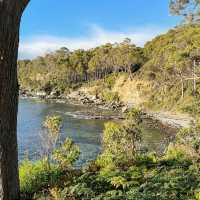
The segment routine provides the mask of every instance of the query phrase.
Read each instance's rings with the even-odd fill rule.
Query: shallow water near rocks
[[[101,137],[104,127],[104,123],[108,122],[108,116],[118,116],[118,114],[113,112],[109,111],[102,110],[91,107],[89,108],[84,106],[78,105],[58,103],[49,103],[44,101],[40,101],[32,99],[20,99],[19,103],[18,122],[18,133],[19,155],[19,160],[21,161],[27,158],[34,160],[38,159],[40,155],[41,150],[41,146],[40,133],[42,130],[42,123],[47,115],[52,115],[56,114],[61,115],[63,120],[62,137],[63,140],[67,137],[71,138],[76,143],[80,146],[81,151],[81,155],[79,160],[77,164],[80,165],[84,164],[89,161],[95,159],[101,150]],[[144,126],[143,129],[143,142],[152,150],[157,150],[161,143],[165,141],[168,136],[160,130],[152,128],[148,128]],[[106,120],[101,117],[99,120],[99,116],[105,116]],[[97,119],[94,118],[98,115]]]

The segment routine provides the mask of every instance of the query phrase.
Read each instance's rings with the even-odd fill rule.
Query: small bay
[[[102,110],[93,108],[89,108],[85,106],[62,103],[58,103],[41,101],[33,99],[20,99],[19,103],[18,120],[18,133],[19,155],[19,159],[20,161],[27,158],[34,160],[38,159],[40,155],[41,149],[41,141],[40,134],[42,130],[42,124],[44,120],[47,115],[61,115],[63,120],[62,135],[61,140],[63,140],[67,137],[71,138],[72,140],[80,146],[81,151],[81,155],[79,160],[78,165],[81,165],[87,162],[87,161],[95,159],[101,150],[101,137],[104,127],[104,123],[108,122],[108,116],[113,115],[117,115],[117,113],[113,113],[109,111]],[[160,144],[162,144],[166,140],[167,136],[160,130],[151,128],[151,129],[144,126],[143,129],[143,142],[152,150],[156,150]],[[106,116],[100,119],[94,117],[95,115],[100,116]],[[119,120],[118,123],[122,123]]]

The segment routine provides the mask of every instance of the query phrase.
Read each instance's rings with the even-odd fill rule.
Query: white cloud
[[[120,42],[124,40],[124,38],[130,38],[135,45],[139,46],[143,46],[146,42],[150,40],[157,35],[166,31],[166,30],[161,28],[151,27],[132,29],[124,32],[112,31],[106,30],[96,25],[92,25],[89,30],[88,35],[81,37],[77,38],[69,37],[60,37],[48,35],[33,36],[23,40],[20,42],[19,53],[19,58],[21,59],[28,58],[32,58],[44,55],[45,53],[54,51],[62,47],[66,47],[71,50],[80,49],[87,49],[95,47],[109,42],[111,43]]]

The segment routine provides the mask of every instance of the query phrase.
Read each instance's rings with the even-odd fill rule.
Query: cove
[[[40,155],[41,149],[41,144],[40,133],[42,130],[42,124],[44,120],[47,115],[61,115],[63,120],[62,135],[61,140],[67,137],[71,138],[72,140],[80,146],[81,155],[77,165],[82,165],[91,160],[95,159],[101,150],[101,136],[104,128],[104,124],[110,120],[100,119],[95,119],[90,117],[90,113],[98,113],[98,115],[106,116],[116,114],[109,111],[102,110],[98,109],[88,109],[88,107],[79,105],[59,103],[50,103],[33,99],[27,99],[20,99],[19,103],[18,120],[18,134],[19,156],[19,160],[21,161],[27,158],[34,160],[38,159]],[[168,136],[158,129],[154,128],[149,128],[145,127],[142,127],[143,131],[143,145],[147,145],[149,149],[157,151],[161,146],[167,140]]]

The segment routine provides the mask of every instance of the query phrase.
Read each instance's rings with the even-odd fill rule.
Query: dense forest
[[[123,43],[117,44],[106,44],[96,48],[95,49],[85,50],[80,49],[73,52],[71,52],[66,48],[62,48],[54,53],[48,54],[43,57],[39,57],[33,60],[24,60],[18,62],[19,66],[19,75],[20,83],[22,88],[37,90],[43,90],[50,93],[53,89],[60,93],[63,93],[67,91],[75,85],[85,82],[100,79],[112,73],[123,72],[128,72],[131,77],[132,72],[137,70],[144,62],[143,50],[140,48],[133,45],[129,39],[125,39]]]
[[[71,52],[66,48],[61,48],[60,50],[32,60],[22,60],[18,62],[20,86],[22,90],[35,91],[44,91],[49,95],[52,91],[58,95],[67,94],[76,89],[89,82],[95,82],[95,80],[102,80],[103,83],[107,77],[111,76],[115,77],[121,74],[127,74],[126,80],[142,80],[148,82],[151,88],[147,94],[145,94],[146,85],[139,85],[141,96],[146,97],[146,103],[141,106],[158,109],[173,110],[198,114],[198,112],[199,94],[199,79],[198,75],[200,70],[199,65],[200,48],[199,50],[200,33],[199,35],[200,25],[182,25],[171,30],[167,33],[159,36],[146,44],[143,48],[137,47],[127,38],[122,43],[110,44],[106,44],[90,50],[78,50]],[[106,88],[103,86],[101,92]]]

